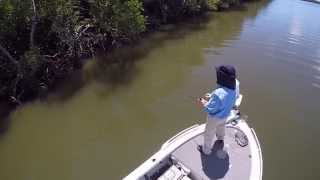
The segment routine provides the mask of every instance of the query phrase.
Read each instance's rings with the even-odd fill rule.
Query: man
[[[235,104],[237,94],[239,93],[239,83],[236,79],[236,71],[234,67],[229,65],[223,65],[216,68],[217,80],[218,88],[211,93],[207,94],[203,98],[199,98],[199,102],[207,113],[207,121],[204,134],[204,142],[203,146],[199,146],[199,150],[203,153],[207,155],[211,154],[212,143],[215,133],[217,138],[217,142],[223,147],[224,142],[225,130],[225,124],[228,117]]]

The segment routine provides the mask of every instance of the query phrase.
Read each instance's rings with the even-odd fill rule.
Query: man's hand
[[[203,98],[207,101],[209,101],[211,97],[211,94],[210,93],[206,93]]]
[[[205,106],[207,105],[208,101],[207,100],[203,98],[199,98],[198,101],[200,105]]]

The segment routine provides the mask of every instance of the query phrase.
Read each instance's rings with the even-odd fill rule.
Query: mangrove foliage
[[[82,60],[93,56],[100,52],[106,53],[115,48],[137,41],[145,32],[154,30],[163,24],[177,22],[186,17],[198,15],[209,10],[220,10],[235,4],[239,4],[241,0],[0,0],[0,101],[18,104],[47,92],[58,80],[67,76],[82,65]]]

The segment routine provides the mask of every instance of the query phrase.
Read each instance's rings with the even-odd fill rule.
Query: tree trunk
[[[10,53],[0,44],[0,50],[3,54],[7,56],[10,61],[11,62],[16,66],[17,72],[16,78],[14,80],[14,85],[12,93],[11,100],[13,99],[17,101],[15,102],[20,102],[18,98],[16,97],[17,95],[17,86],[19,82],[23,77],[22,69],[20,64],[16,59],[12,57]]]
[[[32,2],[34,14],[32,18],[32,25],[30,35],[30,48],[33,48],[34,46],[34,36],[35,32],[38,19],[37,18],[37,14],[35,2],[36,1],[32,0]]]

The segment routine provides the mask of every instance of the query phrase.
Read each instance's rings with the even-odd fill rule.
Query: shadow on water
[[[2,103],[0,103],[0,135],[6,132],[6,131],[9,127],[10,123],[10,119],[9,117],[11,112],[14,108],[14,106]]]
[[[129,85],[137,74],[139,74],[139,70],[136,65],[136,62],[146,57],[151,50],[162,46],[166,41],[171,40],[181,39],[190,34],[205,29],[207,24],[213,16],[204,15],[202,16],[189,19],[183,23],[164,25],[154,33],[148,33],[144,34],[145,37],[135,44],[125,46],[114,50],[110,53],[102,53],[91,59],[86,61],[83,69],[75,72],[68,78],[63,81],[59,85],[51,94],[55,94],[54,101],[66,101],[73,97],[76,93],[86,85],[92,82],[97,82],[100,84],[107,86],[113,90],[120,86],[124,86]]]
[[[234,6],[223,11],[226,11],[224,12],[234,11],[238,11],[242,12],[243,10],[243,12],[248,10],[247,6],[245,5],[247,4],[239,4],[241,5]]]

